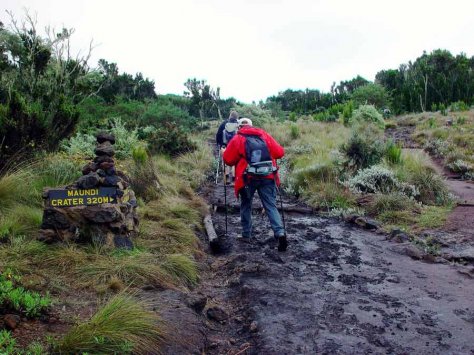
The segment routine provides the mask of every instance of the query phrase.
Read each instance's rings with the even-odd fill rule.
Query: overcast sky
[[[121,71],[132,73],[141,72],[156,82],[156,92],[182,94],[185,89],[183,83],[189,78],[206,79],[213,87],[220,86],[222,98],[232,96],[243,102],[258,101],[288,88],[297,89],[313,88],[328,92],[333,81],[349,80],[358,74],[373,81],[378,70],[396,67],[420,56],[424,50],[429,51],[439,48],[448,49],[454,54],[463,52],[470,56],[474,55],[474,0],[377,0],[235,0],[231,1],[203,0],[110,1],[106,0],[2,0],[1,8],[13,11],[17,18],[21,18],[24,7],[37,14],[40,29],[47,25],[73,27],[76,31],[73,41],[77,48],[86,48],[92,38],[97,45],[89,65],[95,67],[99,58],[117,63]],[[9,22],[7,14],[2,10],[0,18],[5,23]]]

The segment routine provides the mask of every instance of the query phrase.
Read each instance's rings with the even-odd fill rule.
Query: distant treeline
[[[313,114],[326,110],[335,104],[340,104],[352,99],[370,101],[375,99],[375,105],[379,108],[391,108],[394,113],[417,112],[445,106],[458,101],[462,101],[469,105],[473,103],[474,87],[474,57],[468,58],[464,53],[454,56],[447,50],[438,49],[430,53],[425,53],[414,61],[407,64],[401,64],[398,69],[381,70],[376,75],[374,84],[359,76],[347,81],[341,81],[339,85],[333,84],[330,93],[324,93],[316,89],[296,90],[287,90],[269,98],[262,104],[271,109],[280,108],[285,111],[301,114]],[[371,83],[372,87],[365,87]],[[373,95],[379,96],[377,100]]]

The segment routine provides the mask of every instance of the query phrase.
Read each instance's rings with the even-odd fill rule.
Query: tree
[[[222,118],[222,114],[220,108],[221,99],[220,98],[220,90],[219,86],[215,91],[205,80],[199,80],[195,78],[191,79],[188,79],[184,84],[188,91],[184,91],[184,95],[191,98],[191,104],[190,113],[196,117],[199,117],[203,121],[205,117],[217,117]]]
[[[372,105],[379,109],[391,106],[390,105],[390,99],[389,95],[386,90],[383,86],[379,84],[370,83],[365,85],[361,86],[354,90],[351,97],[357,106],[362,105]]]

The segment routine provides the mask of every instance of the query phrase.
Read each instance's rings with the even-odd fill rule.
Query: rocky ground
[[[473,354],[474,350],[472,339],[474,335],[474,269],[473,265],[461,266],[449,264],[443,259],[428,258],[411,244],[400,238],[389,241],[386,235],[363,230],[335,219],[322,218],[312,214],[291,212],[285,215],[290,247],[286,253],[278,253],[266,216],[262,214],[257,198],[254,205],[254,237],[250,243],[236,242],[235,238],[240,229],[238,203],[228,189],[231,211],[228,215],[228,235],[220,238],[218,250],[213,254],[209,251],[201,285],[190,295],[171,294],[167,302],[161,302],[163,317],[172,319],[182,325],[171,331],[180,342],[172,342],[165,353],[248,354],[330,354],[367,353]],[[219,207],[223,202],[223,186],[208,185],[203,192],[210,204]],[[216,208],[213,218],[218,233],[224,233],[225,216],[221,208]],[[293,206],[286,198],[285,205]],[[309,210],[300,205],[302,212]]]

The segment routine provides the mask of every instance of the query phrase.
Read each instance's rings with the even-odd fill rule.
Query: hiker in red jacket
[[[253,195],[257,191],[270,221],[271,227],[278,242],[278,251],[285,251],[287,247],[287,240],[281,217],[276,206],[276,190],[280,183],[277,169],[276,160],[284,157],[284,150],[270,134],[259,128],[252,127],[252,121],[246,117],[238,120],[239,126],[238,132],[229,143],[223,155],[224,162],[228,165],[236,167],[235,183],[234,187],[236,196],[241,198],[241,207],[240,212],[241,216],[242,234],[238,239],[246,242],[250,239],[252,227],[251,214],[251,207]]]

